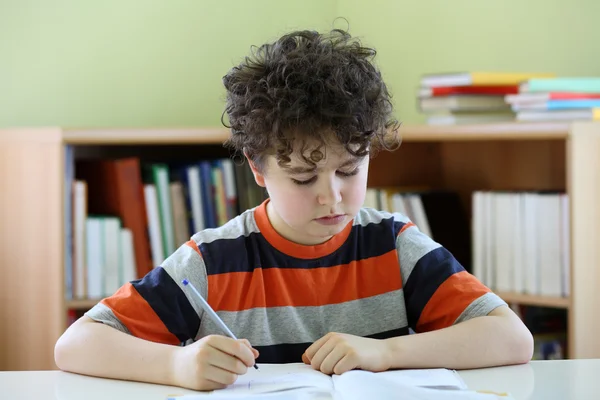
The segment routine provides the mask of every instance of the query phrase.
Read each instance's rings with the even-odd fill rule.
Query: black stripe
[[[137,291],[148,303],[170,332],[176,336],[181,342],[185,342],[189,339],[193,339],[197,334],[200,324],[200,320],[197,314],[183,292],[167,272],[161,267],[155,268],[142,279],[131,283]]]
[[[404,224],[391,218],[382,220],[379,224],[371,223],[365,226],[357,225],[353,226],[349,237],[336,251],[329,255],[315,259],[306,260],[292,257],[279,251],[269,244],[261,233],[253,233],[233,239],[219,239],[209,243],[201,243],[200,247],[206,266],[208,275],[236,272],[250,272],[257,268],[303,268],[308,269],[335,266],[382,255],[396,248],[395,243],[397,234]]]
[[[260,354],[256,361],[258,363],[273,363],[277,364],[302,362],[302,355],[312,343],[299,343],[295,344],[282,344],[266,346],[254,346],[254,348],[258,350]],[[396,329],[367,336],[368,338],[383,339],[406,335],[409,333],[408,327]]]
[[[407,310],[408,324],[414,330],[423,310],[427,303],[441,284],[449,277],[458,272],[464,271],[464,269],[447,249],[440,247],[424,255],[417,263],[413,269],[404,288],[405,301]]]

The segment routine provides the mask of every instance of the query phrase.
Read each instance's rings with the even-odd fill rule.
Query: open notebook
[[[340,375],[329,376],[299,362],[298,364],[270,365],[260,364],[260,371],[249,369],[247,374],[239,377],[236,383],[224,389],[212,392],[168,398],[175,400],[186,400],[251,398],[273,400],[287,400],[330,399],[334,400],[385,399],[405,399],[424,400],[435,399],[450,400],[457,399],[488,400],[501,399],[497,396],[469,391],[459,375],[454,371],[445,369],[401,370],[376,373],[364,371],[350,371]]]

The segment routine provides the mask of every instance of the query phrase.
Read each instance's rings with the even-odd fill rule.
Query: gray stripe
[[[248,339],[254,346],[265,346],[286,343],[300,343],[313,342],[329,332],[341,332],[361,336],[365,336],[407,327],[407,319],[404,303],[403,291],[401,289],[373,297],[317,307],[284,307],[256,308],[235,312],[218,311],[219,315],[236,336]],[[215,333],[220,333],[219,329],[208,319],[204,319],[201,323],[201,327],[198,338],[204,336]]]
[[[491,292],[489,292],[473,301],[461,314],[456,320],[454,324],[460,323],[476,317],[485,316],[498,307],[502,306],[506,304],[502,299],[495,294]]]
[[[182,282],[185,278],[194,286],[205,299],[208,299],[207,274],[204,261],[196,251],[187,245],[183,245],[162,263],[163,268],[179,286],[198,315],[202,318],[203,311],[194,293],[190,289],[183,286]]]
[[[221,239],[235,239],[242,236],[248,236],[252,233],[257,233],[259,230],[256,224],[254,216],[254,212],[256,208],[247,211],[234,218],[221,227],[206,229],[193,235],[191,239],[198,243],[209,243]]]
[[[399,213],[390,213],[385,211],[381,211],[371,208],[361,208],[354,219],[353,226],[359,225],[364,227],[365,226],[372,223],[379,224],[382,220],[391,218],[393,217],[395,221],[406,223],[411,221],[407,217]]]
[[[131,334],[125,325],[123,325],[120,321],[114,314],[110,308],[98,302],[95,306],[84,314],[85,315],[94,320],[102,323],[112,327],[124,333]]]
[[[411,226],[401,233],[396,240],[396,247],[399,259],[403,284],[404,287],[412,271],[419,260],[424,256],[433,250],[442,246],[426,235],[419,231],[416,226]]]

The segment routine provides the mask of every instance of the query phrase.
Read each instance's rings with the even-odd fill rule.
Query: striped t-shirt
[[[266,363],[300,362],[302,354],[309,345],[329,332],[338,332],[373,338],[385,338],[409,334],[409,327],[418,333],[443,328],[472,318],[486,315],[504,302],[464,269],[446,249],[422,233],[405,216],[364,208],[343,231],[322,244],[313,246],[298,245],[283,238],[272,227],[267,216],[265,204],[243,213],[220,228],[201,231],[142,279],[128,283],[88,311],[85,315],[122,331],[150,341],[176,345],[186,345],[207,335],[224,333],[203,312],[193,294],[180,282],[188,278],[237,337],[247,339],[261,353],[257,362]]]

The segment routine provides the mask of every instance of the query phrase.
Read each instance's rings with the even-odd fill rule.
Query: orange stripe
[[[425,306],[420,316],[417,326],[417,332],[424,332],[440,329],[451,326],[466,308],[474,301],[474,300],[491,291],[472,275],[464,271],[453,274],[441,284]]]
[[[399,235],[405,231],[407,229],[413,226],[415,226],[415,224],[411,222],[409,222],[405,224],[401,229],[398,234]]]
[[[191,240],[190,240],[184,244],[190,247],[195,251],[202,257],[202,255],[195,241]]]
[[[110,308],[119,321],[124,324],[132,335],[149,341],[167,344],[177,345],[181,343],[178,338],[170,332],[148,303],[130,283],[127,283],[118,290],[113,296],[104,299],[100,302]]]
[[[215,310],[224,311],[239,311],[257,307],[300,306],[318,306],[339,303],[373,296],[400,289],[402,284],[396,249],[383,255],[332,267],[309,269],[275,268],[257,268],[252,272],[238,272],[212,275],[208,275],[208,301]]]
[[[353,223],[351,220],[342,231],[331,238],[327,241],[321,244],[312,246],[298,244],[288,240],[279,235],[272,226],[268,218],[266,209],[269,199],[267,199],[258,207],[254,210],[254,217],[260,232],[271,245],[283,253],[296,258],[305,259],[313,259],[322,257],[330,254],[337,250],[346,240],[351,232]]]

